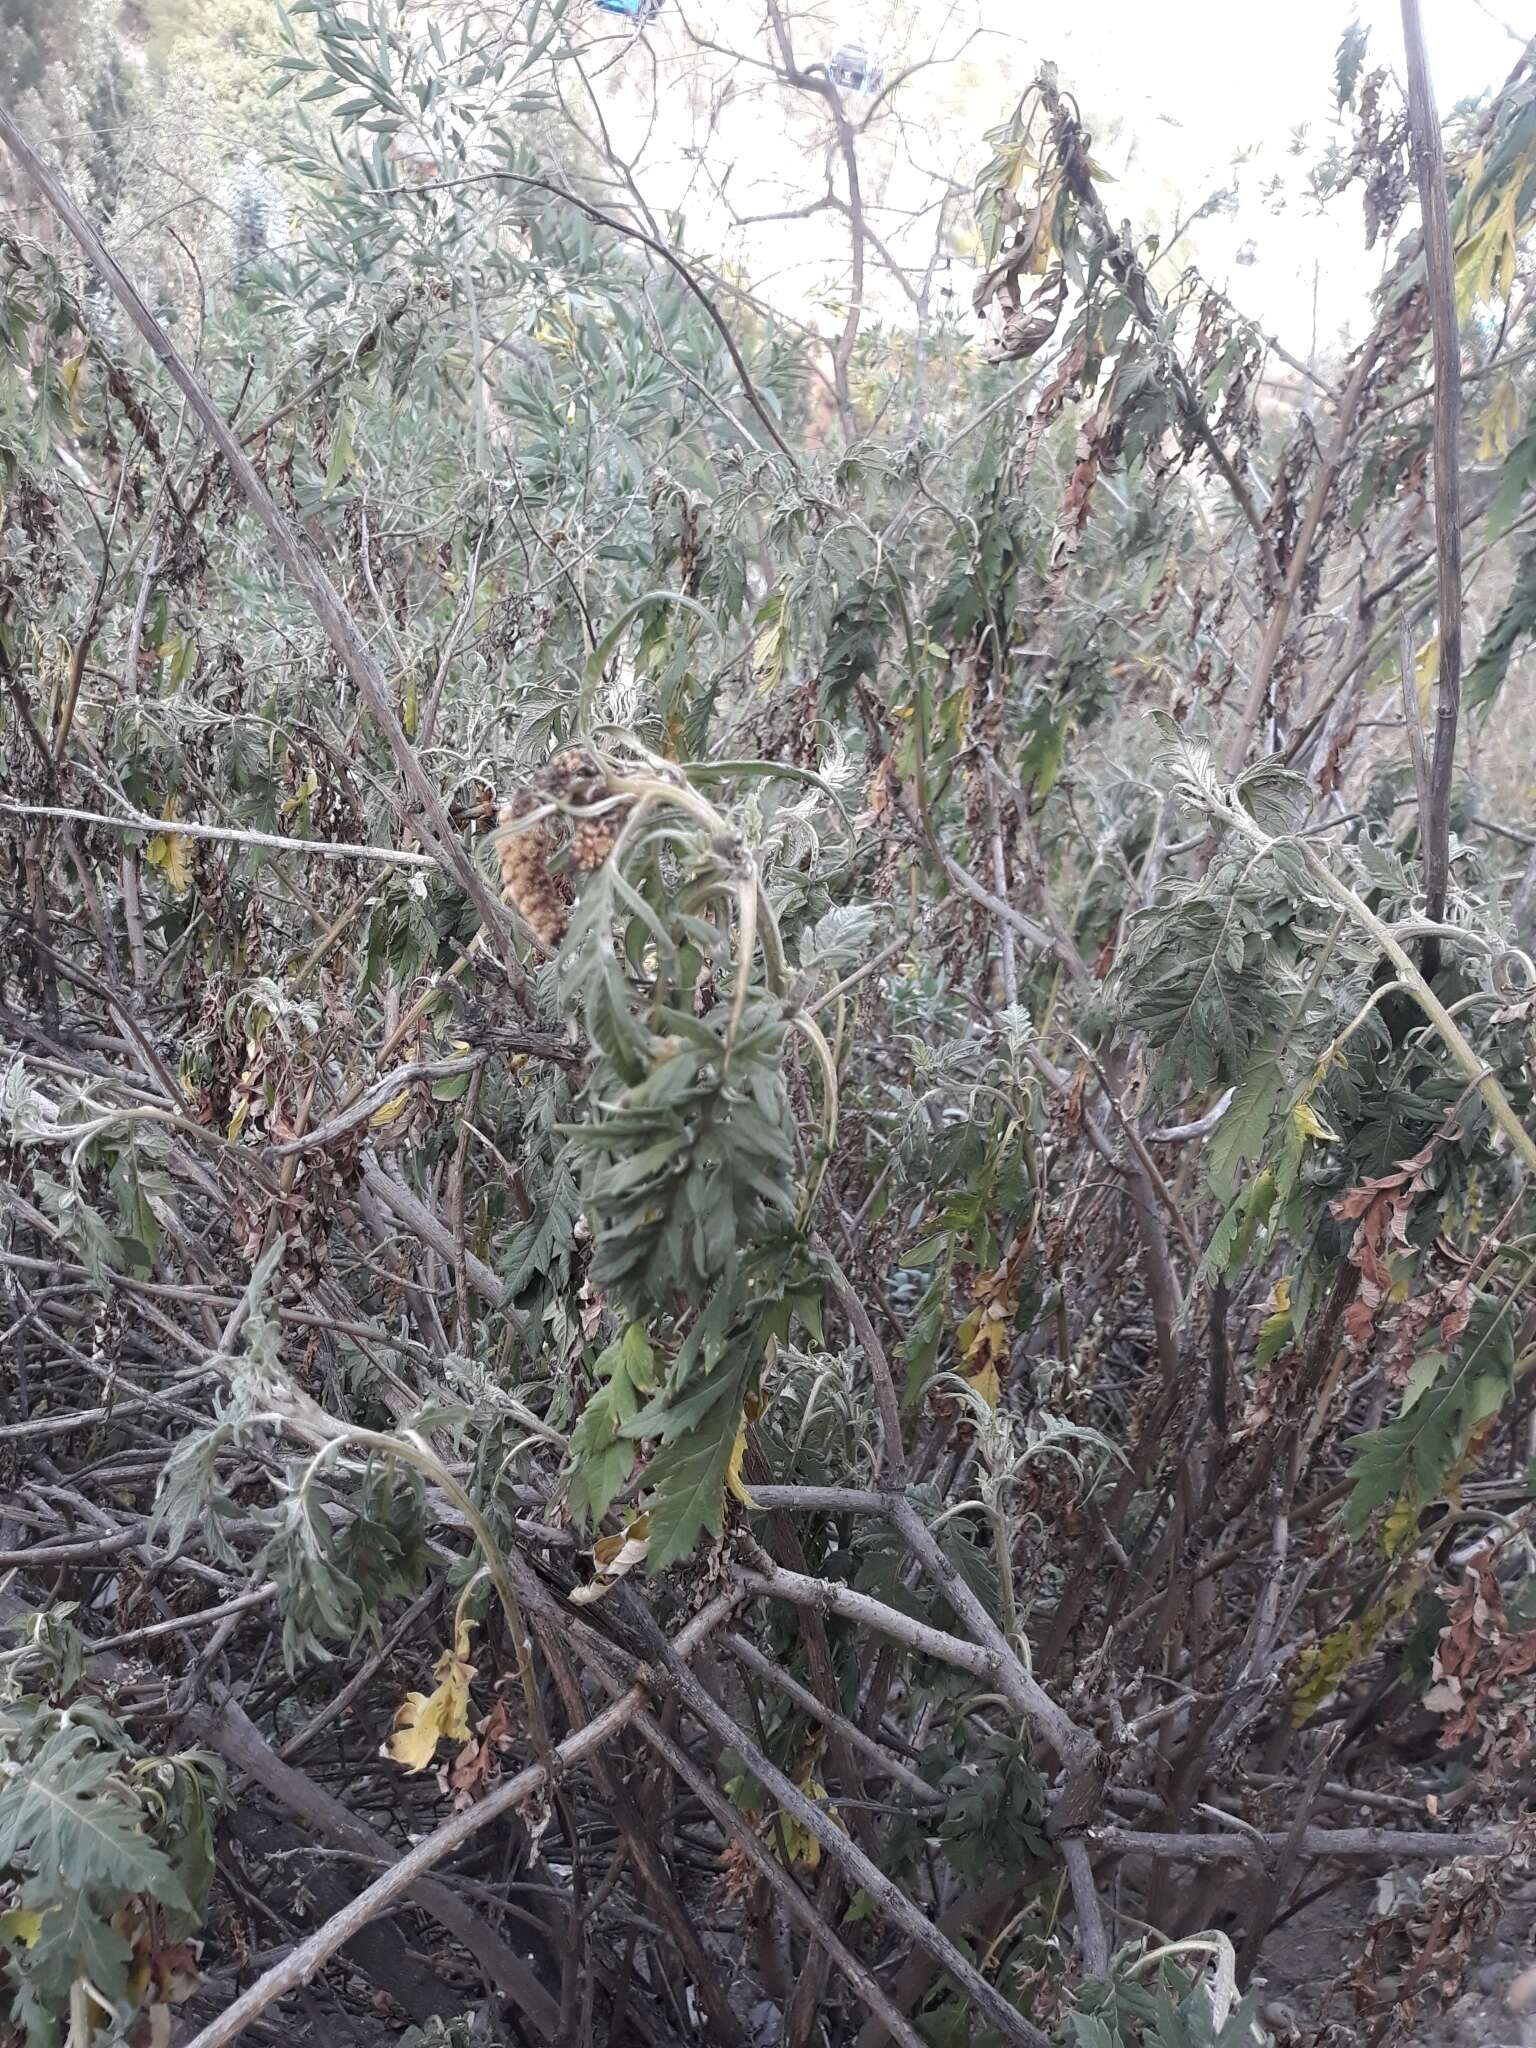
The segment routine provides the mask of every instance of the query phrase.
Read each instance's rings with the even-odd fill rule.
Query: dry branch
[[[283,1994],[308,1981],[357,1931],[417,1886],[418,1881],[497,1818],[516,1810],[551,1781],[546,1765],[535,1762],[493,1788],[480,1802],[452,1818],[405,1853],[353,1901],[247,1989],[220,2016],[192,2038],[186,2048],[225,2048]],[[553,1759],[561,1770],[596,1753],[646,1708],[647,1685],[637,1683],[583,1727],[553,1747]],[[673,1650],[680,1659],[691,1655],[730,1614],[739,1596],[728,1592],[715,1598],[680,1631]]]
[[[1424,851],[1425,914],[1434,923],[1444,917],[1449,873],[1450,802],[1460,705],[1462,613],[1459,450],[1461,368],[1456,306],[1455,258],[1449,219],[1439,121],[1429,71],[1419,0],[1401,0],[1413,158],[1423,217],[1423,244],[1434,351],[1432,460],[1439,631],[1436,726],[1430,768]],[[1432,937],[1425,944],[1425,976],[1433,980],[1439,946]]]

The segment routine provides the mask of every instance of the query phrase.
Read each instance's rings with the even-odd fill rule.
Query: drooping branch
[[[887,1355],[860,1297],[823,1238],[817,1235],[814,1241],[816,1251],[828,1268],[833,1287],[862,1350],[873,1382],[882,1425],[883,1447],[882,1474],[888,1484],[899,1485],[904,1482],[905,1462],[902,1444],[900,1409],[893,1373]]]
[[[1260,650],[1250,676],[1249,690],[1225,757],[1226,772],[1234,776],[1241,770],[1264,713],[1270,683],[1289,630],[1293,609],[1311,561],[1312,551],[1330,499],[1347,456],[1363,398],[1383,343],[1379,325],[1364,342],[1336,410],[1334,431],[1315,478],[1289,558],[1285,577],[1273,601]]]
[[[930,1954],[1000,2034],[1019,2048],[1048,2048],[1048,2037],[1019,2012],[945,1934],[941,1933],[886,1874],[850,1840],[825,1807],[780,1771],[674,1654],[641,1608],[647,1635],[663,1659],[682,1705],[718,1739],[734,1748],[755,1777],[793,1819],[819,1842],[824,1853],[840,1866],[850,1883],[864,1890],[889,1922]]]

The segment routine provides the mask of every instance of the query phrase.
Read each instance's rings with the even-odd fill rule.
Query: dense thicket
[[[1339,55],[1339,137],[1316,181],[1389,249],[1368,332],[1344,355],[1291,364],[1214,288],[1111,221],[1079,105],[1048,70],[987,139],[973,205],[946,188],[920,284],[865,214],[858,172],[904,88],[840,85],[769,4],[760,89],[819,124],[848,265],[827,344],[686,233],[604,143],[591,23],[541,3],[461,22],[299,0],[261,136],[216,191],[166,201],[164,158],[138,146],[156,75],[104,55],[94,116],[61,87],[51,28],[27,27],[0,226],[0,712],[3,1557],[13,1647],[0,1660],[0,2041],[325,2041],[1219,2044],[1408,2041],[1531,1856],[1533,1173],[1536,1168],[1536,766],[1518,678],[1536,611],[1530,220],[1536,205],[1536,65],[1437,131],[1353,35]],[[1299,2016],[1247,1995],[1273,1928],[1343,1870],[1396,1873]],[[932,288],[961,210],[973,217],[984,347]]]

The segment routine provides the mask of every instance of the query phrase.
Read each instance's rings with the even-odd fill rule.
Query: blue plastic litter
[[[872,94],[878,92],[883,82],[883,67],[861,45],[851,44],[840,48],[830,61],[828,68],[831,77],[837,85],[846,91],[859,94]]]

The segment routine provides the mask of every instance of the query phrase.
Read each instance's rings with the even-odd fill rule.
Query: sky
[[[984,132],[1004,121],[1043,61],[1051,60],[1095,130],[1094,159],[1111,177],[1103,198],[1139,232],[1188,216],[1219,188],[1236,188],[1235,208],[1198,221],[1178,252],[1295,356],[1333,356],[1367,324],[1369,295],[1391,249],[1365,254],[1357,189],[1321,212],[1307,191],[1307,174],[1332,140],[1350,141],[1334,117],[1334,59],[1343,30],[1357,17],[1371,33],[1367,62],[1402,72],[1400,0],[1289,0],[1261,9],[1248,0],[1093,0],[1041,6],[1026,0],[783,0],[802,67],[861,43],[891,76],[928,59],[878,116],[863,146],[866,217],[899,262],[917,276],[935,248],[936,196],[947,178],[967,189],[988,153]],[[835,210],[806,211],[826,187],[826,118],[817,101],[776,87],[764,58],[767,33],[762,0],[670,0],[641,32],[605,30],[596,49],[606,126],[653,205],[686,216],[692,245],[723,250],[780,310],[832,332],[847,285],[847,224]],[[1421,0],[1435,89],[1443,110],[1500,83],[1521,52],[1515,28],[1536,34],[1536,0]],[[912,317],[876,263],[866,302],[883,319]],[[953,239],[950,309],[968,309],[972,274]],[[858,120],[868,104],[850,96],[849,117]],[[1531,19],[1507,22],[1509,9],[1522,7]],[[969,217],[963,198],[948,219]]]
[[[1324,346],[1359,324],[1383,252],[1363,256],[1358,193],[1335,202],[1324,218],[1298,197],[1277,214],[1259,196],[1265,178],[1279,173],[1294,191],[1314,147],[1298,158],[1289,151],[1294,129],[1306,122],[1308,142],[1320,148],[1334,131],[1331,92],[1334,57],[1344,28],[1357,17],[1370,33],[1368,63],[1385,63],[1401,77],[1402,19],[1397,0],[1289,0],[1271,10],[1238,0],[1098,0],[1078,18],[1054,9],[1037,34],[1057,47],[1062,76],[1084,80],[1094,104],[1118,115],[1124,126],[1107,155],[1131,192],[1168,180],[1185,209],[1230,179],[1239,153],[1253,153],[1239,172],[1241,200],[1233,219],[1202,222],[1197,238],[1199,261],[1247,310],[1301,355],[1311,341],[1313,269],[1318,273],[1320,343]],[[1432,79],[1442,111],[1502,80],[1520,53],[1516,22],[1492,0],[1421,0]],[[988,26],[1027,19],[1026,10],[1008,0],[984,0]],[[1523,34],[1536,34],[1536,7],[1528,0],[1504,0],[1507,11],[1524,7]],[[1016,27],[1005,34],[1037,36]]]

